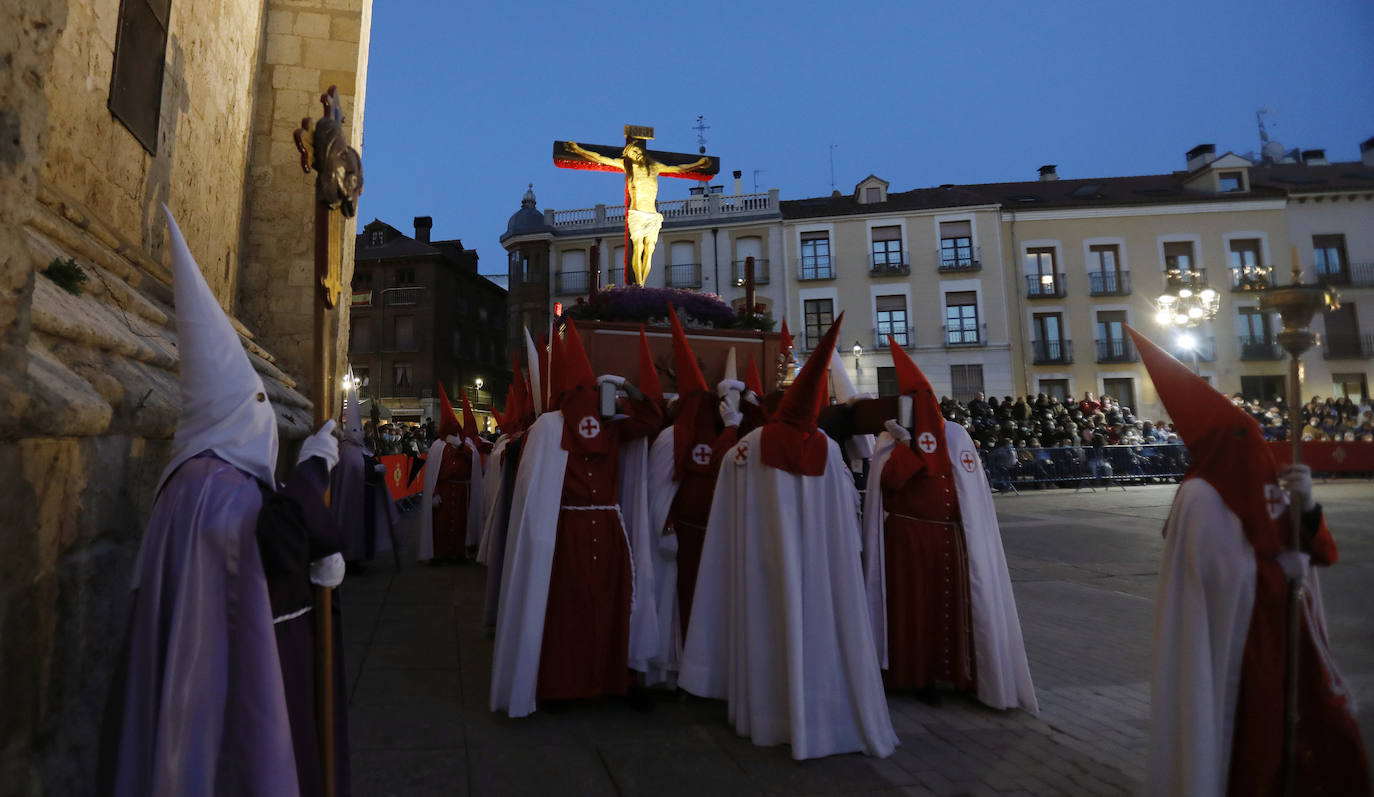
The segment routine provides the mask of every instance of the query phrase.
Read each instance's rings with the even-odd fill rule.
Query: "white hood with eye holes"
[[[182,412],[175,431],[172,456],[159,481],[158,491],[184,462],[207,450],[273,488],[278,448],[277,419],[261,379],[240,342],[240,338],[205,281],[174,218],[164,204],[163,209],[169,227],[182,399]]]

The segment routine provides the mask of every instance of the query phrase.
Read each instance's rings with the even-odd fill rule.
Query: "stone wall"
[[[172,207],[213,290],[230,311],[253,272],[243,266],[254,113],[264,82],[259,73],[269,23],[263,0],[172,0],[157,155],[149,155],[107,109],[118,0],[0,0],[0,269],[0,516],[6,520],[0,539],[0,794],[84,795],[92,792],[100,723],[126,622],[131,568],[180,410],[177,339],[160,201]],[[309,431],[311,406],[273,356],[284,341],[239,324],[241,338],[277,412],[285,449]],[[293,183],[306,204],[276,209],[289,222],[276,231],[258,231],[258,266],[275,273],[277,253],[308,242],[310,179],[296,171]],[[353,22],[337,27],[354,66],[348,82],[361,93],[370,6],[330,9]],[[87,280],[72,294],[38,272],[55,260],[72,261]],[[309,305],[309,285],[277,286],[271,292]],[[354,141],[361,138],[360,118],[350,119]]]
[[[319,95],[331,85],[337,86],[346,130],[354,147],[361,148],[371,0],[267,0],[265,36],[254,111],[243,245],[245,255],[238,304],[240,317],[268,341],[288,370],[305,375],[313,353],[313,310],[309,288],[313,280],[313,177],[302,173],[291,135],[304,117],[320,117]],[[345,223],[341,240],[344,287],[351,281],[356,220]],[[333,337],[335,362],[345,362],[347,341],[347,310],[339,311]]]

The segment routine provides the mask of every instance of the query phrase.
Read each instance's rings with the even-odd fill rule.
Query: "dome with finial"
[[[536,197],[531,182],[522,198],[520,209],[510,217],[506,232],[501,238],[502,242],[511,237],[552,232],[552,228],[546,223],[544,214],[537,209]]]

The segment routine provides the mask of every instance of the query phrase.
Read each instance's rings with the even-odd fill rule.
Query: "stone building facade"
[[[432,218],[415,217],[413,238],[380,220],[369,222],[357,236],[347,360],[361,382],[360,396],[380,403],[379,414],[401,421],[420,421],[427,417],[438,421],[439,400],[436,385],[441,383],[453,402],[466,393],[484,431],[495,399],[498,409],[504,401],[510,378],[506,336],[506,290],[479,274],[477,251],[464,248],[461,240],[431,240]]]
[[[0,4],[0,46],[8,59],[0,77],[0,497],[8,531],[0,537],[0,779],[6,794],[86,794],[92,787],[100,719],[126,621],[131,567],[180,410],[176,336],[162,202],[176,215],[211,287],[233,319],[278,413],[285,448],[309,431],[311,406],[303,394],[310,341],[299,320],[309,315],[312,178],[301,173],[290,133],[303,116],[319,116],[318,94],[331,83],[339,87],[349,136],[360,144],[371,0],[151,0],[143,4],[95,0],[3,0]],[[162,41],[162,54],[145,43]]]

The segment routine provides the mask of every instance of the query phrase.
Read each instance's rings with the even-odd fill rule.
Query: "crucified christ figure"
[[[660,174],[680,174],[710,167],[712,163],[711,157],[703,157],[694,163],[677,166],[662,163],[649,157],[642,142],[636,138],[624,146],[622,159],[611,158],[589,150],[572,141],[565,142],[567,152],[601,165],[624,171],[629,202],[626,211],[626,222],[631,243],[631,265],[637,284],[644,285],[650,270],[652,255],[656,245],[663,218],[656,208],[657,178]]]

